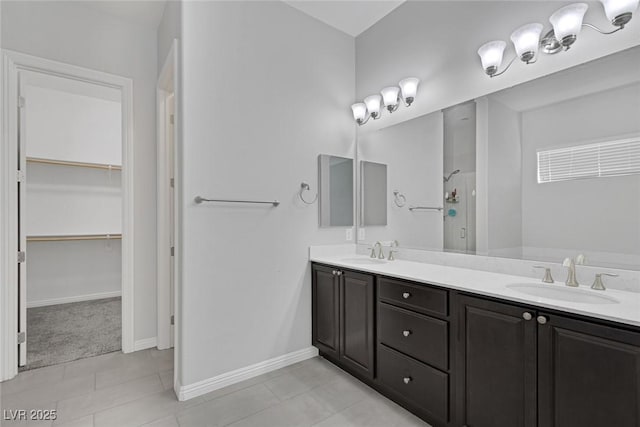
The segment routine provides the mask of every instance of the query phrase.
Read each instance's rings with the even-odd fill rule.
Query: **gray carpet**
[[[31,308],[27,308],[27,365],[20,370],[27,370],[66,362],[121,350],[121,297]]]

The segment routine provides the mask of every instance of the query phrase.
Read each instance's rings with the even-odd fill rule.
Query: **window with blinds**
[[[547,150],[541,150],[537,152],[538,172],[538,183],[546,183],[569,180],[589,178],[608,177],[635,174],[640,174],[640,135],[636,137],[611,141]]]

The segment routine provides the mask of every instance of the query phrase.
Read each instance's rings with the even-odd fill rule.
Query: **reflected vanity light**
[[[588,7],[587,3],[574,3],[563,7],[554,12],[549,19],[552,28],[543,35],[543,24],[533,23],[521,26],[510,35],[517,55],[500,71],[498,71],[501,66],[506,45],[504,41],[497,40],[486,43],[479,48],[478,52],[485,73],[491,77],[499,76],[508,70],[516,58],[520,58],[523,63],[530,64],[536,62],[537,53],[540,47],[545,54],[554,54],[564,50],[568,50],[576,41],[582,27],[587,27],[606,35],[622,30],[631,19],[633,14],[638,7],[640,0],[599,0],[603,5],[606,16],[615,28],[611,31],[604,31],[593,25],[582,22]]]
[[[383,106],[390,114],[397,110],[401,99],[407,108],[414,102],[420,80],[411,76],[400,81],[398,86],[392,86],[383,88],[379,94],[370,95],[364,99],[364,102],[356,103],[351,106],[354,119],[359,125],[364,125],[371,117],[375,120],[379,119],[381,115],[381,110]]]

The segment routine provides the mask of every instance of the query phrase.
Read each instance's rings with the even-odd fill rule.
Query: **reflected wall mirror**
[[[360,226],[387,226],[387,165],[385,164],[366,161],[360,161],[360,187],[361,211]]]
[[[319,223],[320,227],[353,226],[354,222],[354,182],[353,159],[328,155],[319,155],[318,159],[319,175]]]
[[[611,55],[439,111],[375,131],[359,131],[357,153],[359,161],[389,164],[388,188],[397,189],[407,198],[405,206],[395,206],[392,194],[388,194],[386,227],[372,227],[363,222],[366,238],[361,244],[398,239],[402,247],[554,262],[584,252],[589,265],[640,270],[640,72],[640,46]],[[365,176],[361,174],[360,216],[367,213]]]

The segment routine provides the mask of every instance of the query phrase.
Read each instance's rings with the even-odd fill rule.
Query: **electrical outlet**
[[[365,239],[365,229],[363,228],[359,228],[358,231],[358,240],[360,241],[364,241]]]
[[[353,235],[352,228],[347,228],[346,231],[345,235],[346,241],[352,241],[353,239]]]

